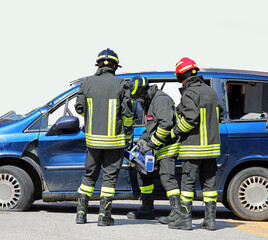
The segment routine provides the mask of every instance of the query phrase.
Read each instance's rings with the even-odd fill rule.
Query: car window
[[[226,85],[228,105],[229,118],[235,120],[256,120],[264,118],[267,118],[267,114],[268,110],[268,84],[262,82],[252,81],[229,81]]]
[[[84,117],[80,116],[82,115],[77,114],[74,107],[76,102],[76,98],[77,97],[73,96],[62,102],[54,108],[51,110],[43,117],[41,127],[43,130],[51,128],[56,122],[59,118],[65,115],[68,116],[75,116],[79,118],[80,127],[83,127],[84,123]]]

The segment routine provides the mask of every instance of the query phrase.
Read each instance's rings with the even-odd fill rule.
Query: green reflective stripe
[[[218,124],[220,123],[219,114],[219,107],[216,107],[217,118]]]
[[[115,61],[118,62],[118,58],[114,57],[115,56],[108,55],[107,57],[111,59],[117,60]],[[102,59],[100,58],[105,58],[106,60],[106,55],[102,55],[98,57],[97,56],[97,60]]]
[[[209,202],[213,201],[217,202],[217,196],[216,198],[208,197],[203,197],[203,202]]]
[[[216,197],[217,195],[217,191],[204,191],[203,194],[203,196],[208,197]]]
[[[174,143],[176,144],[169,145],[164,147],[157,151],[155,155],[156,157],[157,158],[169,156],[175,155],[179,154],[179,149],[180,143]]]
[[[101,191],[110,193],[114,193],[115,192],[115,188],[109,187],[103,187],[102,186]]]
[[[135,80],[135,85],[133,91],[132,90],[131,95],[135,95],[136,92],[138,88],[138,79]]]
[[[94,192],[94,187],[87,186],[83,184],[81,184],[78,190],[78,193],[83,194],[85,194],[89,196],[90,198],[92,195],[93,190]]]
[[[185,191],[181,191],[181,195],[185,197],[192,198],[194,197],[194,192]]]
[[[86,133],[86,138],[88,138],[90,140],[94,140],[109,141],[121,140],[125,139],[126,135],[124,134],[116,135],[112,136],[102,135],[90,135]]]
[[[103,213],[99,213],[99,216],[105,216],[105,214]]]
[[[178,128],[183,132],[188,132],[188,130],[182,125],[181,120],[179,120],[177,126],[178,124]]]
[[[188,123],[187,122],[183,116],[181,119],[182,120],[180,120],[183,125],[188,131],[192,130],[195,126],[192,126]]]
[[[115,188],[107,187],[102,187],[101,189],[101,193],[100,197],[105,196],[109,197],[110,196],[114,196],[115,190]]]
[[[92,98],[87,98],[88,110],[88,133],[91,134],[92,130],[92,125],[93,109],[93,103]]]
[[[175,138],[176,136],[173,129],[171,131],[171,138]]]
[[[133,125],[133,116],[129,118],[125,117],[127,116],[122,116],[122,118],[124,126],[129,127]]]
[[[151,194],[153,192],[154,188],[154,184],[148,186],[144,186],[140,187],[141,193],[146,194]]]
[[[154,134],[151,138],[151,140],[155,145],[159,146],[163,143],[161,142],[155,138]]]
[[[85,214],[85,212],[81,210],[76,213],[81,213]]]
[[[180,189],[174,189],[166,192],[168,198],[171,196],[176,195],[180,195]]]
[[[220,144],[211,144],[213,145],[202,146],[188,145],[184,146],[180,146],[179,157],[189,157],[208,156],[213,156],[218,157],[220,154]]]
[[[220,144],[213,144],[205,146],[193,145],[185,145],[180,147],[181,151],[182,150],[188,151],[186,150],[192,151],[199,150],[197,151],[204,150],[213,150],[213,149],[215,150],[220,149]]]
[[[193,201],[193,198],[189,198],[185,197],[182,195],[180,195],[180,199],[184,202],[188,202]]]
[[[116,123],[116,113],[117,99],[109,99],[108,116],[108,131],[107,135],[109,136],[113,136],[115,135]]]
[[[207,138],[207,134],[206,119],[206,108],[200,108],[200,143],[203,147],[204,145],[206,146],[208,142]]]
[[[200,157],[209,156],[207,157],[213,156],[217,157],[220,156],[220,149],[219,151],[215,151],[199,152],[194,152],[196,153],[190,152],[181,152],[180,150],[179,154],[179,157]]]

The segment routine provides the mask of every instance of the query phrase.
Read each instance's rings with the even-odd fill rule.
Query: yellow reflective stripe
[[[220,144],[211,144],[206,146],[192,145],[185,145],[180,147],[181,150],[207,150],[216,149],[220,149]]]
[[[188,65],[180,69],[179,72],[181,72],[186,69],[188,69],[192,67],[193,67],[195,66],[191,64],[189,65]],[[196,65],[196,67],[197,67],[197,66]]]
[[[213,201],[217,202],[217,197],[215,198],[207,197],[203,197],[203,202],[209,202]]]
[[[184,202],[188,202],[193,201],[193,198],[189,198],[185,197],[182,195],[180,195],[180,199]]]
[[[84,117],[84,113],[80,114],[80,115]]]
[[[181,120],[180,118],[177,124],[180,130],[184,132],[188,132],[188,129],[185,128],[181,122]]]
[[[108,59],[109,58],[116,60],[118,63],[118,58],[114,57],[115,56],[108,55]],[[97,56],[97,60],[101,59],[102,58],[106,58],[106,55],[102,55],[98,57]]]
[[[93,103],[92,98],[87,98],[88,108],[88,133],[91,134],[92,130],[92,124],[93,108]]]
[[[135,85],[133,91],[132,90],[131,95],[134,95],[136,92],[138,88],[138,79],[135,80]]]
[[[83,184],[81,184],[78,190],[78,193],[83,194],[85,194],[89,196],[90,198],[92,195],[93,190],[94,192],[94,187],[87,186]]]
[[[102,187],[101,189],[101,193],[100,197],[105,196],[109,197],[110,196],[114,196],[115,190],[115,188],[107,187]]]
[[[185,191],[181,191],[181,195],[185,197],[192,198],[194,197],[194,192]]]
[[[144,186],[140,187],[141,193],[148,194],[152,193],[154,189],[154,184],[148,186]]]
[[[206,108],[200,108],[200,144],[203,145],[207,145],[207,135],[206,118]]]
[[[169,156],[180,154],[179,153],[180,148],[179,150],[180,143],[174,143],[176,144],[169,145],[165,147],[164,147],[157,151],[155,155],[156,157],[157,158]]]
[[[175,108],[174,112],[176,117],[176,121],[178,124],[179,120],[179,117],[177,112]]]
[[[163,143],[161,142],[155,138],[154,134],[151,138],[151,140],[155,145],[159,146]]]
[[[219,120],[220,122],[219,115],[219,107],[216,107],[217,119],[218,124],[220,123]]]
[[[143,87],[145,84],[145,79],[146,78],[142,77],[143,82],[142,85]]]
[[[86,133],[86,138],[94,140],[104,140],[109,141],[109,140],[111,141],[124,139],[126,135],[125,134],[121,134],[112,136],[104,135],[97,135],[91,134],[91,135]]]
[[[114,136],[115,134],[116,118],[116,113],[117,99],[109,99],[109,103],[108,116],[108,136]]]
[[[176,195],[180,195],[180,189],[174,189],[166,192],[168,198],[171,196]]]
[[[122,116],[122,118],[124,126],[125,126],[129,127],[133,125],[133,116],[129,118],[125,117],[127,116]]]
[[[157,127],[157,132],[158,132],[163,135],[167,136],[170,132],[170,130],[166,130],[159,127]]]
[[[102,141],[104,142],[98,141],[90,141],[86,140],[86,143],[91,146],[97,146],[102,147],[100,146],[104,147],[107,146],[105,147],[125,146],[126,144],[125,140],[113,142],[106,142]]]
[[[189,131],[193,129],[195,126],[192,126],[188,123],[187,122],[183,116],[181,119],[181,123],[183,124],[185,128],[189,130]]]
[[[199,152],[194,152],[196,153],[190,152],[183,152],[179,151],[179,157],[199,157],[203,156],[202,157],[206,156],[210,157],[211,156],[216,156],[214,157],[220,156],[220,149],[219,151],[215,151]]]
[[[217,191],[204,191],[203,194],[203,196],[208,197],[216,197],[217,195]]]
[[[171,131],[171,138],[175,138],[176,136],[173,129]]]

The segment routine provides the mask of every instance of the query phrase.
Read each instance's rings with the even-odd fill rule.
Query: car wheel
[[[256,220],[254,221],[267,220],[268,218],[268,171],[266,168],[258,167],[252,167],[243,170],[235,175],[231,181],[228,187],[227,194],[227,200],[232,211],[239,217],[246,220]]]
[[[34,186],[32,181],[28,174],[23,170],[15,166],[4,166],[0,167],[0,210],[10,210],[23,211],[28,209],[32,204],[34,200]]]
[[[226,209],[227,208],[228,210],[232,210],[231,209],[228,202],[226,201],[222,201],[222,203]]]

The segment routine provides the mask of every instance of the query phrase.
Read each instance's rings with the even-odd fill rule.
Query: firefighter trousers
[[[172,157],[170,158],[165,158],[157,160],[156,163],[157,164],[156,168],[159,169],[159,173],[161,182],[166,192],[171,191],[169,190],[179,189],[179,186],[177,178],[176,180],[175,170],[176,158],[178,157]],[[149,186],[151,186],[148,190],[150,191],[146,193],[153,193],[152,192],[154,188],[153,182],[154,182],[155,171],[158,171],[156,170],[152,171],[154,172],[147,173],[147,175],[141,174],[143,173],[138,172],[137,175],[138,184],[141,190],[141,194],[146,192],[142,192],[143,189]]]
[[[203,197],[205,202],[211,200],[215,201],[217,197],[216,186],[216,178],[217,164],[216,159],[190,159],[188,160],[182,160],[182,166],[181,189],[181,198],[185,201],[192,201],[194,196],[194,191],[197,173],[199,170],[199,177],[201,188],[203,192]]]
[[[124,148],[116,149],[97,149],[87,148],[87,152],[85,164],[86,173],[82,179],[82,184],[86,186],[94,187],[99,175],[101,168],[103,172],[102,181],[102,187],[111,188],[115,188],[116,183],[119,172],[122,165],[124,153]]]

